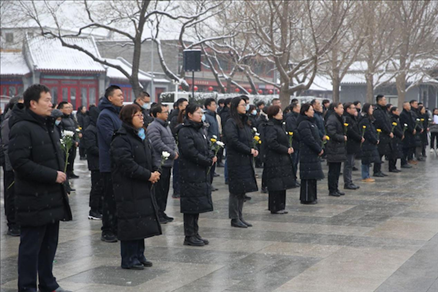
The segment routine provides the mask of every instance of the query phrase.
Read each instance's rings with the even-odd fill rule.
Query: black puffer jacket
[[[96,125],[98,117],[100,112],[97,107],[91,107],[89,113],[90,121],[89,125],[85,130],[83,136],[83,143],[85,148],[87,152],[88,169],[92,171],[95,170],[99,170],[99,149],[97,129]]]
[[[76,122],[72,117],[72,115],[69,115],[63,114],[61,121],[61,125],[63,130],[66,130],[71,131],[76,134],[74,136],[76,141],[78,142],[79,140],[77,133],[77,126],[78,126]]]
[[[180,202],[181,213],[198,214],[213,211],[213,204],[211,194],[211,186],[209,176],[207,173],[212,164],[213,153],[210,149],[209,143],[202,129],[203,123],[197,123],[189,120],[185,120],[183,125],[177,128],[179,153],[180,153],[179,161],[180,183],[180,193],[181,197]]]
[[[391,124],[395,122],[396,126],[392,125],[393,129],[394,128],[393,132],[394,136],[391,140],[391,149],[392,149],[391,153],[387,156],[391,159],[395,159],[402,158],[403,156],[402,144],[403,130],[402,125],[401,125],[399,120],[399,116],[395,115],[396,114],[391,114]]]
[[[253,157],[251,154],[251,150],[254,146],[253,141],[253,136],[251,128],[247,123],[247,116],[241,113],[240,118],[243,124],[243,128],[238,127],[237,123],[233,118],[229,118],[223,130],[226,142],[227,160],[229,183],[229,192],[233,194],[238,194],[240,195],[249,192],[254,192],[258,190],[253,163]]]
[[[363,129],[363,126],[365,126],[364,138],[365,140],[362,146],[362,153],[361,158],[362,160],[362,164],[368,165],[372,163],[380,163],[380,158],[377,146],[378,139],[377,138],[377,132],[375,127],[369,116],[363,116],[359,124],[360,129]]]
[[[298,121],[298,130],[300,137],[300,178],[309,180],[314,179],[319,180],[325,178],[322,170],[320,158],[318,155],[322,151],[318,128],[315,123],[314,118],[310,118],[304,115],[300,115]]]
[[[258,121],[258,125],[257,129],[260,134],[261,141],[264,141],[265,139],[266,129],[269,121],[266,115],[262,114],[261,114]],[[265,162],[266,160],[266,150],[267,144],[265,143],[261,143],[263,144],[259,144],[259,156],[258,156],[261,162]]]
[[[151,191],[151,183],[149,180],[152,170],[152,162],[151,151],[148,139],[143,140],[137,135],[137,131],[127,124],[123,124],[116,134],[111,144],[112,170],[113,187],[117,209],[118,227],[118,240],[134,240],[146,238],[162,234],[158,218],[157,211]]]
[[[375,119],[374,125],[376,129],[381,129],[381,132],[379,136],[380,141],[377,147],[380,155],[388,155],[392,151],[391,146],[391,140],[390,136],[391,130],[391,122],[389,114],[385,106],[376,105],[376,109],[374,111],[373,115]]]
[[[34,113],[30,110],[24,110],[22,104],[18,104],[13,110],[14,112],[9,122],[11,130],[8,152],[10,161],[15,173],[15,183],[14,183],[16,198],[15,202],[16,206],[16,219],[18,224],[22,226],[40,226],[62,220],[67,221],[72,219],[72,217],[67,194],[62,184],[56,183],[57,175],[57,171],[63,171],[64,167],[63,152],[60,147],[60,138],[58,132],[54,130],[54,120],[50,117],[46,119]]]
[[[345,118],[345,123],[349,124],[348,125],[347,130],[347,141],[346,146],[347,154],[354,154],[358,155],[360,154],[361,146],[360,148],[362,138],[360,129],[359,128],[359,123],[357,117],[349,114],[350,113],[345,112],[344,114]]]
[[[427,112],[426,113],[421,115],[419,118],[423,120],[421,123],[423,131],[420,135],[421,141],[423,146],[429,145],[428,140],[428,134],[427,129],[429,126],[429,116]]]
[[[289,139],[284,130],[282,122],[273,118],[269,122],[266,128],[265,143],[267,146],[267,153],[264,171],[266,172],[267,186],[269,191],[279,191],[289,189],[293,187],[294,177],[292,166],[291,156],[288,153],[289,143]]]
[[[292,132],[293,134],[293,142],[292,146],[295,150],[299,150],[300,148],[300,135],[298,130],[297,132],[298,126],[298,120],[300,115],[297,113],[292,111],[286,115],[286,131],[288,132]]]
[[[402,142],[403,142],[403,146],[404,148],[408,148],[415,147],[416,143],[415,142],[415,137],[413,133],[415,129],[415,123],[416,123],[413,115],[411,111],[406,111],[404,108],[402,112],[400,115],[400,124],[404,130],[405,126],[406,123],[407,127],[404,133],[405,137]]]
[[[327,143],[325,148],[327,153],[327,160],[330,164],[332,162],[337,163],[342,162],[346,160],[346,144],[344,138],[344,126],[342,117],[337,114],[338,113],[333,113],[328,119],[326,124],[327,130],[327,135],[331,138]]]
[[[79,111],[76,115],[78,124],[82,129],[82,131],[86,131],[85,130],[90,124],[90,119],[89,112],[87,112],[84,114],[80,112]]]

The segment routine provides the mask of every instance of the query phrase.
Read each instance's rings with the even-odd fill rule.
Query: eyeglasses
[[[166,111],[162,112],[162,114],[168,114],[169,112],[170,111]]]
[[[136,116],[140,118],[143,118],[145,116],[142,114],[137,114],[133,115]]]

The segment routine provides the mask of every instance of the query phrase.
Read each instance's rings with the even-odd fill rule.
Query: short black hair
[[[399,108],[396,106],[392,106],[390,110],[391,113],[397,110]]]
[[[297,98],[293,98],[291,101],[291,104],[298,103],[298,99]]]
[[[112,95],[114,92],[114,91],[118,89],[121,90],[121,88],[119,86],[115,85],[110,85],[105,91],[105,98],[109,99],[107,98]]]
[[[214,102],[216,103],[216,100],[213,98],[207,98],[204,102],[204,107],[207,108],[207,106],[211,106],[211,103]]]
[[[150,97],[150,94],[146,91],[141,91],[141,94],[140,92],[139,97],[143,97],[141,98],[146,97]]]
[[[182,103],[187,102],[189,101],[185,98],[179,98],[176,102],[176,106],[179,107]]]
[[[274,101],[280,101],[280,99],[278,98],[274,98],[272,99],[272,103],[273,105]]]
[[[150,112],[152,116],[156,118],[158,113],[162,113],[162,107],[167,107],[169,106],[165,104],[161,104],[158,103],[154,104],[151,108],[151,112]]]
[[[414,102],[417,102],[417,100],[412,100],[408,102],[412,105]]]
[[[47,86],[40,84],[35,84],[30,86],[29,86],[26,90],[23,95],[24,104],[26,108],[30,108],[30,103],[32,100],[38,102],[41,96],[41,93],[45,93],[50,92],[50,90]]]
[[[376,103],[377,103],[385,96],[381,94],[380,94],[376,96]]]
[[[314,105],[317,101],[317,99],[313,99],[310,101],[310,105],[314,106]]]
[[[281,109],[280,107],[276,105],[273,105],[269,107],[267,111],[268,118],[271,119],[271,118],[279,113]]]
[[[225,99],[221,98],[222,99],[219,99],[217,103],[220,104],[224,104],[225,103]]]
[[[328,99],[324,99],[322,102],[323,105],[327,103],[330,103],[330,100]]]
[[[68,102],[67,101],[63,101],[59,103],[57,107],[57,109],[63,109],[66,104],[68,104]]]
[[[305,103],[301,105],[300,114],[301,115],[305,115],[305,111],[306,112],[310,109],[311,105],[309,103]]]
[[[265,105],[265,102],[264,101],[261,101],[257,102],[256,106],[259,107],[262,105]]]
[[[231,103],[232,99],[233,98],[226,98],[225,101],[225,106],[229,105]]]
[[[249,101],[249,97],[245,95],[241,95],[241,96],[245,101]]]
[[[360,103],[362,102],[358,101],[355,101],[352,103],[356,106]]]

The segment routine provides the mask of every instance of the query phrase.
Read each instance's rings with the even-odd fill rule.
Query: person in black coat
[[[265,141],[265,136],[266,130],[269,120],[267,114],[267,107],[266,107],[261,110],[260,115],[257,122],[257,129],[260,134],[260,137],[261,141]],[[259,161],[260,167],[263,167],[263,165],[266,161],[266,143],[263,143],[258,145],[259,155],[255,158],[256,164],[256,168],[257,166],[257,161]],[[267,193],[268,191],[267,189],[266,172],[263,168],[262,177],[261,193]]]
[[[301,180],[300,199],[301,204],[317,204],[317,180],[323,179],[324,175],[322,171],[321,162],[320,158],[324,152],[321,146],[318,129],[315,123],[314,116],[314,111],[311,105],[306,103],[301,106],[300,115],[298,122],[298,132],[300,136],[300,176]]]
[[[427,145],[429,145],[428,141],[429,123],[429,115],[424,106],[419,106],[419,110],[420,114],[419,119],[420,117],[421,125],[423,130],[420,135],[421,145],[421,155],[423,159],[428,156],[426,154],[426,149]]]
[[[414,119],[416,127],[416,132],[414,135],[414,139],[415,145],[414,152],[416,160],[416,162],[425,160],[422,157],[421,153],[421,149],[422,145],[421,136],[424,131],[423,126],[421,122],[421,117],[420,106],[417,100],[412,100],[410,101],[411,109],[411,113]]]
[[[121,268],[126,269],[144,269],[144,266],[152,266],[151,262],[147,261],[144,255],[144,239],[162,234],[157,211],[150,187],[160,179],[160,172],[152,170],[152,157],[150,145],[145,135],[143,115],[139,106],[133,104],[124,106],[120,113],[120,118],[123,122],[122,126],[116,133],[111,144],[112,170],[111,171],[116,204],[116,214],[118,219],[117,228],[117,236],[121,244]]]
[[[75,143],[71,149],[69,154],[69,158],[67,168],[67,174],[69,179],[75,179],[80,178],[74,172],[74,163],[76,155],[78,144],[79,146],[79,137],[76,132],[78,126],[72,115],[73,108],[72,104],[65,101],[59,103],[57,108],[64,114],[61,121],[62,129],[65,130],[71,131],[75,133],[74,138]]]
[[[292,108],[291,112],[286,115],[286,132],[294,134],[293,135],[292,143],[293,142],[292,146],[294,150],[293,154],[291,155],[293,164],[293,183],[294,187],[298,187],[301,185],[297,181],[297,173],[299,160],[300,144],[300,138],[299,131],[297,131],[298,125],[298,121],[301,107],[299,103],[290,104]]]
[[[264,142],[267,146],[266,161],[265,166],[267,185],[269,193],[269,209],[272,214],[285,214],[289,213],[285,210],[286,204],[286,190],[294,187],[294,175],[292,167],[292,162],[291,155],[294,151],[290,143],[289,137],[286,133],[283,127],[283,114],[279,106],[271,106],[267,109],[269,120],[266,131]]]
[[[374,109],[372,105],[368,103],[363,105],[362,112],[363,116],[359,123],[359,127],[363,134],[365,140],[362,145],[362,156],[361,154],[362,164],[361,168],[362,172],[362,182],[374,182],[375,180],[370,177],[369,169],[371,163],[380,163],[380,158],[377,146],[379,142],[376,129],[374,125],[374,118],[373,113]]]
[[[359,186],[355,185],[352,180],[352,172],[354,164],[355,157],[360,154],[360,146],[364,139],[361,135],[357,115],[358,117],[358,111],[353,103],[348,102],[344,104],[344,113],[345,123],[348,124],[347,129],[347,133],[346,152],[347,150],[346,160],[344,164],[343,176],[344,178],[344,189],[350,189],[354,190],[359,189]]]
[[[244,228],[253,226],[245,221],[242,216],[243,203],[247,192],[253,192],[258,190],[253,163],[253,158],[258,156],[258,152],[253,142],[253,136],[251,128],[248,123],[248,118],[246,115],[246,104],[244,96],[239,96],[232,99],[230,110],[230,116],[223,130],[225,138],[229,179],[229,190],[230,194],[229,201],[229,216],[231,220],[231,226],[235,227]]]
[[[210,148],[209,142],[203,132],[203,124],[202,120],[203,112],[201,108],[195,104],[189,104],[186,108],[184,123],[177,128],[179,153],[180,173],[180,209],[184,216],[184,230],[185,236],[184,245],[199,246],[203,246],[209,243],[208,240],[202,238],[199,234],[199,228],[198,224],[199,214],[213,211],[213,204],[211,194],[212,190],[209,173],[212,166],[217,160]]]
[[[391,146],[391,140],[394,136],[391,131],[392,127],[387,107],[386,97],[382,95],[376,95],[376,106],[373,115],[375,119],[374,125],[376,128],[381,130],[379,137],[380,143],[379,141],[378,147],[379,155],[381,160],[384,155],[388,155],[392,151]],[[381,162],[377,162],[379,163],[374,163],[373,170],[373,176],[378,177],[388,176],[381,171]]]
[[[52,107],[50,89],[43,85],[36,84],[30,86],[23,94],[25,104],[18,104],[14,107],[12,116],[9,122],[10,130],[8,150],[9,157],[15,176],[14,189],[15,187],[16,218],[17,224],[21,226],[21,232],[18,259],[18,291],[37,291],[37,274],[39,281],[39,290],[44,291],[54,291],[58,289],[59,285],[52,273],[53,263],[57,249],[59,230],[59,221],[70,221],[72,217],[67,194],[64,188],[64,183],[67,177],[64,171],[64,161],[58,132],[54,130],[54,121],[51,117]]]
[[[402,143],[403,138],[404,140],[403,128],[399,121],[399,117],[400,113],[397,107],[393,106],[390,110],[390,117],[394,136],[391,141],[391,147],[392,151],[388,155],[389,160],[388,167],[388,171],[397,173],[401,171],[396,168],[397,159],[403,158]]]
[[[152,123],[154,119],[151,115],[150,112],[150,97],[149,93],[145,91],[141,91],[139,95],[138,95],[133,103],[137,105],[141,108],[143,116],[144,123],[144,127],[146,130],[150,123]]]
[[[86,107],[81,105],[78,109],[76,116],[77,122],[82,135],[82,136],[79,140],[79,148],[80,160],[85,160],[86,158],[86,151],[85,146],[83,143],[83,133],[90,123],[90,119],[89,114]]]
[[[415,136],[417,132],[416,125],[415,117],[412,112],[410,103],[406,101],[403,105],[403,110],[400,116],[400,122],[403,126],[405,138],[403,140],[403,157],[401,160],[401,168],[409,168],[410,164],[416,165],[418,162],[413,160],[413,154],[415,150],[416,141],[415,140]]]
[[[84,130],[83,139],[83,144],[86,149],[87,154],[87,158],[88,168],[91,173],[91,188],[89,198],[89,205],[90,209],[88,219],[93,220],[101,220],[102,218],[101,209],[102,211],[102,200],[104,189],[103,180],[100,174],[99,161],[99,149],[97,129],[96,125],[100,110],[94,106],[89,109],[90,125]]]
[[[327,134],[330,138],[326,146],[327,160],[329,169],[328,174],[328,183],[329,195],[332,196],[338,197],[346,194],[339,190],[338,186],[338,182],[340,174],[341,168],[341,163],[346,160],[346,147],[347,137],[345,134],[345,129],[344,122],[342,116],[344,112],[344,106],[340,103],[333,103],[333,112],[327,120],[326,124],[327,130]]]

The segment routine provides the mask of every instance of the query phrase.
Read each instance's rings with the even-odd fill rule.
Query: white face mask
[[[256,114],[257,116],[257,111],[255,110],[254,110],[250,113],[255,116]]]
[[[250,106],[249,104],[246,104],[246,108],[245,108],[247,112],[249,110]]]
[[[142,106],[143,109],[149,109],[149,103],[144,103]]]
[[[202,117],[202,122],[205,122],[206,118],[205,113]]]
[[[55,125],[58,126],[60,125],[61,121],[59,120],[55,120]]]

